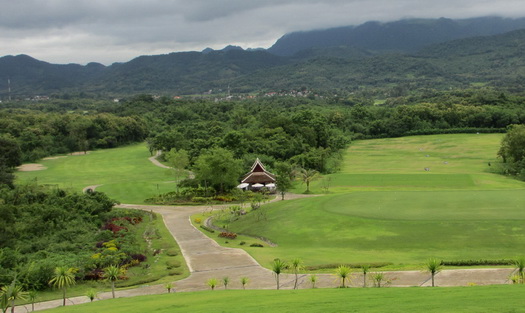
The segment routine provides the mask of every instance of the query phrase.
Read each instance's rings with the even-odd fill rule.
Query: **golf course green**
[[[392,262],[391,268],[414,269],[432,256],[446,261],[511,259],[525,252],[525,183],[495,173],[498,164],[497,155],[502,134],[462,134],[458,135],[439,135],[358,141],[353,143],[346,153],[342,170],[338,173],[320,177],[312,183],[311,190],[323,196],[272,203],[263,207],[264,214],[248,214],[230,223],[227,216],[216,221],[216,225],[226,225],[230,231],[267,238],[279,246],[270,248],[243,247],[265,267],[276,258],[287,260],[300,257],[306,265],[314,266],[326,264]],[[305,185],[297,185],[295,192],[304,191]]]
[[[438,288],[362,288],[338,289],[269,290],[225,290],[157,295],[115,299],[58,308],[44,311],[52,313],[69,312],[73,313],[96,312],[130,313],[135,312],[196,312],[299,312],[444,312],[525,312],[522,295],[525,290],[523,285],[502,285],[493,286]]]
[[[87,154],[77,154],[45,159],[40,162],[46,169],[37,171],[17,172],[17,178],[19,182],[36,181],[41,184],[48,184],[80,191],[87,186],[100,185],[97,190],[107,193],[110,197],[124,203],[143,204],[145,199],[158,194],[175,190],[174,177],[169,169],[160,168],[149,161],[150,154],[145,144],[136,144],[118,148],[92,151]]]

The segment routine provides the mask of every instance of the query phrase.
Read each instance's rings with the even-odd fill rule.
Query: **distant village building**
[[[266,170],[264,166],[261,161],[257,158],[251,168],[250,172],[247,173],[243,178],[240,185],[237,186],[237,188],[245,190],[250,190],[257,191],[263,188],[267,188],[271,191],[275,191],[276,187],[276,179],[275,175]]]

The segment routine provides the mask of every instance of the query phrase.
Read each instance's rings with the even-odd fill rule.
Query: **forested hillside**
[[[300,50],[281,56],[271,53],[272,49],[250,51],[229,47],[219,51],[183,52],[152,56],[142,56],[125,63],[116,63],[109,66],[93,63],[83,66],[73,64],[67,65],[55,65],[33,59],[27,56],[8,56],[0,58],[0,99],[17,98],[36,95],[57,96],[67,94],[78,94],[102,97],[119,97],[142,93],[174,96],[211,94],[221,98],[231,93],[236,94],[259,93],[296,90],[305,88],[331,94],[347,93],[365,89],[379,89],[383,93],[390,93],[393,88],[404,88],[412,91],[430,88],[445,90],[451,88],[467,88],[480,85],[501,86],[508,88],[520,88],[525,70],[522,57],[525,32],[518,30],[500,34],[505,31],[525,27],[525,19],[507,20],[495,18],[483,18],[469,21],[435,20],[415,20],[383,24],[370,23],[348,30],[354,32],[360,30],[357,40],[363,44],[334,41],[329,43],[320,43],[310,39],[316,32],[291,35],[293,46]],[[318,38],[327,38],[325,32],[331,31],[319,31]]]

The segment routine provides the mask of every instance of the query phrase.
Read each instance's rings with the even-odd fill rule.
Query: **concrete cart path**
[[[176,292],[207,290],[206,281],[211,278],[221,279],[226,276],[230,278],[229,289],[241,289],[240,277],[249,277],[249,282],[246,289],[276,289],[276,283],[275,276],[271,271],[260,266],[248,253],[241,249],[227,248],[221,246],[194,227],[190,221],[190,215],[210,210],[210,206],[157,206],[122,204],[117,207],[126,208],[141,209],[158,213],[162,215],[165,224],[179,245],[190,270],[190,277],[175,282],[175,288]],[[435,278],[436,286],[465,286],[471,284],[483,285],[492,284],[507,284],[514,269],[506,268],[497,269],[479,269],[445,270],[437,274]],[[385,278],[390,281],[389,286],[401,287],[416,286],[431,286],[431,275],[423,271],[397,271],[385,272]],[[163,284],[116,291],[116,297],[129,297],[143,295],[167,293]],[[318,280],[315,287],[335,287],[339,285],[337,278],[330,274],[318,274]],[[280,288],[289,289],[293,288],[295,276],[290,274],[280,274]],[[54,300],[35,304],[35,309],[40,310],[60,306],[63,300]],[[351,278],[350,286],[360,287],[364,284],[362,274],[354,273]],[[300,275],[299,288],[311,288],[307,275]],[[67,305],[89,302],[86,296],[70,298]],[[99,294],[99,299],[107,299],[111,297],[110,291]],[[16,312],[26,312],[30,309],[30,305],[18,307]],[[288,195],[286,199],[305,197],[301,195]],[[229,206],[214,206],[213,209],[222,209]],[[220,284],[217,289],[223,288]]]

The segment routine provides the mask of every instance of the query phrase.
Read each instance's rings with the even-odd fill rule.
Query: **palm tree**
[[[171,290],[174,286],[175,285],[171,282],[165,284],[165,288],[166,288],[168,293],[171,293]]]
[[[310,189],[309,189],[311,181],[313,181],[317,176],[318,172],[315,170],[311,169],[307,169],[301,168],[299,171],[300,177],[303,182],[304,183],[305,183],[307,188],[305,193],[309,193],[310,191]]]
[[[286,267],[287,266],[285,262],[280,260],[281,259],[276,259],[272,262],[271,267],[272,265],[272,271],[275,273],[276,277],[277,290],[279,290],[280,287],[279,282],[279,276],[281,273]]]
[[[381,285],[384,280],[385,282],[385,276],[383,272],[375,272],[377,273],[372,273],[372,279],[374,283],[374,284],[377,288],[381,288]]]
[[[211,289],[213,291],[217,284],[217,279],[213,278],[209,279],[209,281],[208,279],[207,284]]]
[[[336,270],[336,274],[341,280],[341,288],[345,288],[346,287],[345,284],[346,279],[349,278],[351,272],[350,268],[344,265],[340,265]]]
[[[514,260],[514,264],[516,267],[518,271],[518,275],[519,279],[518,278],[519,283],[523,284],[524,282],[524,277],[525,261],[525,257],[523,256],[521,256]]]
[[[98,292],[94,289],[90,289],[86,292],[86,296],[90,299],[90,303],[91,301],[92,303],[97,296]]]
[[[292,258],[291,264],[290,264],[294,272],[295,276],[294,290],[295,289],[297,289],[298,285],[298,272],[303,268],[302,261],[301,259],[297,258],[293,259]]]
[[[361,265],[361,271],[363,274],[363,288],[366,288],[367,286],[367,282],[366,278],[370,268],[370,265],[366,264],[362,264],[364,265]]]
[[[23,291],[23,289],[22,287],[17,285],[13,288],[10,299],[11,301],[11,313],[14,313],[15,311],[15,301],[18,300],[26,300],[27,298],[27,292]]]
[[[66,291],[68,287],[75,284],[75,277],[73,271],[75,270],[72,268],[60,267],[56,267],[54,271],[54,276],[49,282],[53,287],[58,288],[63,290],[63,306],[67,305],[66,304]]]
[[[440,272],[442,268],[441,261],[438,260],[434,258],[432,258],[427,261],[426,266],[427,271],[431,273],[432,281],[432,287],[436,286],[435,285],[435,275]]]
[[[248,277],[241,277],[241,279],[240,280],[244,291],[245,287],[245,286],[248,282],[249,281]]]
[[[23,291],[22,287],[16,284],[16,280],[12,280],[14,281],[8,286],[3,286],[0,290],[0,302],[2,310],[5,313],[10,305],[11,309],[11,312],[14,313],[15,307],[15,300],[26,300],[27,292]]]
[[[27,293],[28,297],[29,301],[30,300],[32,308],[32,311],[34,311],[34,304],[37,297],[37,295],[38,295],[36,290],[32,290]]]
[[[318,279],[317,275],[313,274],[314,275],[310,275],[309,278],[310,281],[312,285],[312,288],[315,289],[315,285]]]
[[[112,265],[110,265],[104,269],[104,273],[103,276],[106,280],[111,282],[112,296],[114,299],[115,297],[115,282],[120,279],[121,270],[118,266]]]
[[[222,278],[222,282],[223,284],[225,289],[227,289],[227,287],[230,281],[229,277],[224,277]]]

